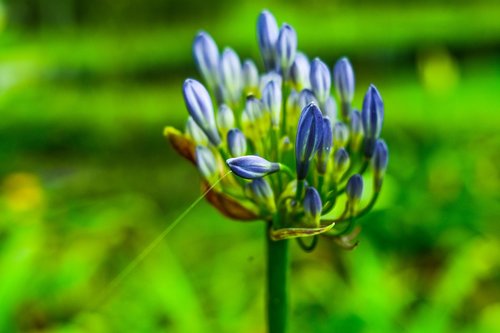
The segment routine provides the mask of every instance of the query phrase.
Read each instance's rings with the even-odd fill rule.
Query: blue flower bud
[[[229,150],[231,154],[231,156],[236,157],[242,156],[246,154],[247,148],[247,142],[245,137],[243,133],[238,129],[232,129],[228,132],[227,137],[227,141]]]
[[[188,117],[188,119],[186,125],[186,135],[193,140],[195,144],[200,145],[207,145],[208,141],[208,139],[206,135],[205,134],[194,121],[192,117]]]
[[[364,133],[367,138],[375,139],[379,137],[381,132],[383,122],[384,112],[384,107],[382,99],[378,91],[374,85],[370,85],[370,86],[364,98],[362,111],[361,115]]]
[[[263,106],[271,115],[271,123],[274,128],[278,128],[281,120],[282,97],[282,93],[281,86],[275,81],[271,79],[265,87],[262,93],[262,102]]]
[[[349,139],[349,130],[347,126],[344,123],[340,122],[336,122],[334,126],[333,127],[333,144],[335,148],[345,147]]]
[[[296,90],[300,91],[305,88],[310,89],[310,64],[308,59],[303,53],[299,52],[295,55],[295,59],[290,69],[290,77],[294,85]]]
[[[211,183],[215,182],[217,180],[218,176],[217,162],[214,155],[210,149],[206,147],[202,146],[197,146],[195,150],[195,160],[199,171],[204,178]]]
[[[354,151],[357,151],[361,142],[363,135],[363,130],[361,118],[361,115],[358,110],[354,110],[351,114],[350,122],[351,140],[351,146]]]
[[[248,194],[251,199],[257,204],[263,206],[268,212],[273,213],[276,209],[273,190],[270,185],[265,179],[261,178],[257,178],[252,180],[252,182],[248,184]]]
[[[247,117],[249,121],[253,123],[257,121],[262,115],[262,105],[261,101],[254,96],[248,96],[246,100],[245,108],[243,112]]]
[[[276,172],[280,170],[280,165],[277,163],[271,162],[259,156],[255,155],[249,155],[228,159],[226,162],[230,169],[237,175],[243,178],[248,179],[252,179],[261,178],[269,174]]]
[[[299,94],[298,102],[300,110],[301,109],[302,110],[310,104],[313,103],[317,105],[318,101],[311,90],[307,89],[303,89]]]
[[[257,37],[259,46],[266,70],[271,70],[276,69],[276,45],[278,38],[279,31],[277,23],[273,15],[269,11],[265,10],[261,12],[258,18],[257,27]]]
[[[375,191],[379,191],[381,187],[384,175],[387,168],[389,155],[387,146],[384,140],[378,139],[375,144],[374,154],[373,155],[372,164],[374,172],[374,177]]]
[[[318,150],[321,141],[323,136],[322,130],[323,126],[323,118],[319,108],[314,104],[312,103],[304,108],[300,117],[297,130],[295,151],[296,159],[297,179],[301,180],[305,179],[308,171],[310,162]]]
[[[262,91],[264,90],[266,85],[271,81],[273,81],[277,82],[280,87],[282,86],[282,77],[277,72],[273,71],[271,71],[261,76],[259,86],[259,90]]]
[[[348,153],[347,152],[344,148],[341,148],[336,151],[334,155],[333,174],[334,181],[337,183],[347,170],[348,170],[350,162],[350,158]]]
[[[323,107],[322,111],[325,116],[329,117],[329,118],[332,123],[333,124],[337,118],[337,105],[333,96],[329,96],[326,100]]]
[[[313,187],[307,187],[305,195],[303,202],[304,211],[307,219],[313,227],[318,227],[320,219],[322,210],[322,202],[319,194],[317,190]]]
[[[257,68],[255,64],[252,60],[246,60],[243,64],[242,72],[243,82],[243,86],[247,94],[253,91],[258,88],[259,84],[259,74]]]
[[[297,36],[295,31],[289,24],[284,24],[280,30],[279,35],[277,40],[276,49],[277,56],[281,71],[285,77],[287,77],[291,66],[295,59],[296,54],[297,50]]]
[[[333,136],[332,131],[332,126],[330,121],[328,117],[323,117],[323,121],[322,134],[323,134],[318,150],[318,160],[317,169],[320,174],[325,174],[327,169],[328,163],[332,149],[332,140]]]
[[[342,57],[336,64],[334,68],[334,80],[336,91],[342,103],[352,103],[353,97],[354,96],[355,82],[354,73],[351,65],[349,61],[346,57]]]
[[[188,110],[191,116],[198,126],[202,129],[213,145],[218,146],[221,141],[219,134],[216,127],[215,118],[212,104],[209,93],[203,85],[194,79],[188,79],[184,81],[183,90],[183,95]]]
[[[232,128],[234,128],[235,123],[235,119],[233,111],[226,105],[224,104],[219,107],[219,109],[216,120],[217,120],[217,124],[219,129],[222,133],[224,135]]]
[[[330,96],[331,82],[331,75],[329,70],[326,64],[322,62],[319,58],[315,58],[312,62],[310,72],[310,81],[312,89],[316,97],[320,103],[320,106],[324,104],[328,96]]]
[[[240,60],[237,54],[230,48],[226,48],[223,52],[221,57],[220,64],[220,73],[221,81],[224,93],[225,100],[234,104],[238,103],[240,99],[243,82],[242,69]]]
[[[196,65],[203,78],[211,89],[213,89],[217,86],[218,78],[219,56],[219,52],[216,43],[208,33],[201,31],[195,38],[193,44],[193,53]]]
[[[355,174],[349,178],[348,182],[346,186],[346,193],[349,201],[354,204],[359,203],[359,200],[360,202],[363,191],[363,181],[362,177],[358,174]]]

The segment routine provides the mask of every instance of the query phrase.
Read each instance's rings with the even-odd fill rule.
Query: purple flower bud
[[[354,73],[351,65],[349,61],[346,57],[342,57],[336,64],[334,68],[334,80],[336,91],[342,102],[343,103],[351,104],[354,96],[355,82]]]
[[[313,103],[317,105],[319,103],[318,102],[312,91],[308,89],[303,89],[299,94],[299,100],[298,98],[299,107],[301,110],[308,106],[309,104]]]
[[[262,93],[262,103],[264,107],[271,115],[271,123],[274,128],[278,128],[280,123],[281,112],[282,102],[282,93],[281,86],[275,81],[271,79],[265,87]]]
[[[373,153],[372,164],[374,171],[375,191],[379,191],[382,185],[382,181],[388,164],[388,148],[384,140],[378,139],[375,144],[374,155]]]
[[[307,218],[311,223],[312,225],[317,226],[319,222],[321,216],[322,208],[322,202],[319,194],[317,190],[313,187],[307,187],[305,195],[303,202],[304,211]]]
[[[259,46],[266,70],[272,70],[276,68],[276,45],[278,38],[279,31],[277,23],[273,15],[269,11],[265,10],[261,12],[258,18],[257,27],[257,37]]]
[[[325,174],[327,169],[328,163],[332,149],[332,141],[333,137],[332,130],[332,126],[330,121],[328,117],[323,117],[323,121],[322,134],[323,134],[318,150],[318,160],[317,169],[320,174]]]
[[[349,139],[349,130],[347,126],[343,123],[341,122],[336,122],[334,126],[333,127],[333,143],[335,148],[345,147]]]
[[[197,146],[195,150],[195,159],[198,169],[203,177],[211,183],[217,180],[217,176],[218,172],[217,167],[217,162],[212,152],[209,148],[202,146]]]
[[[243,133],[238,129],[231,129],[228,133],[227,137],[227,141],[229,149],[231,156],[236,157],[242,156],[246,154],[247,148],[247,142],[245,137]]]
[[[194,40],[193,45],[193,53],[196,65],[203,78],[206,82],[210,88],[214,89],[217,86],[218,78],[219,54],[217,46],[215,42],[212,38],[208,33],[202,31],[198,33]]]
[[[252,182],[248,184],[249,195],[251,199],[252,199],[259,205],[264,206],[266,210],[273,213],[276,209],[274,198],[274,194],[272,189],[270,185],[265,179],[261,178],[257,178],[252,180]]]
[[[280,170],[280,166],[278,163],[270,162],[263,158],[259,156],[253,155],[244,156],[228,159],[226,162],[230,169],[237,175],[243,178],[248,179],[252,179],[261,178],[269,174],[276,172]]]
[[[252,60],[247,60],[243,63],[242,74],[243,82],[243,86],[244,88],[247,92],[257,88],[259,84],[259,74],[257,68],[255,64]]]
[[[202,129],[213,145],[217,146],[220,144],[221,140],[218,132],[216,126],[213,108],[209,93],[203,85],[194,79],[188,79],[184,81],[183,89],[183,93],[186,106],[191,116],[198,126]]]
[[[234,104],[238,103],[240,98],[243,82],[241,62],[237,54],[230,48],[226,48],[223,52],[221,57],[220,64],[220,73],[221,81],[224,93],[225,100],[230,102]]]
[[[234,127],[235,121],[234,115],[233,111],[226,105],[224,104],[219,107],[219,109],[216,120],[217,120],[217,124],[219,129],[223,134],[227,133],[230,129]]]
[[[186,134],[198,145],[205,145],[208,143],[208,139],[206,135],[205,134],[194,121],[192,117],[188,117],[188,119],[186,125]]]
[[[318,150],[321,141],[323,136],[322,130],[323,126],[323,118],[319,109],[315,104],[311,103],[305,108],[304,108],[300,117],[297,130],[295,151],[296,159],[297,179],[301,180],[305,179],[308,171],[310,162]]]
[[[384,107],[382,99],[378,91],[374,85],[370,85],[370,86],[364,98],[362,111],[361,115],[362,121],[365,137],[373,139],[377,139],[380,135],[382,127],[384,114]]]
[[[344,148],[340,148],[335,152],[334,157],[333,174],[335,182],[339,182],[338,181],[348,169],[349,168],[350,160],[349,154],[347,152]]]
[[[290,68],[295,59],[296,54],[297,50],[297,36],[295,31],[289,24],[284,24],[280,30],[276,46],[276,51],[279,64],[282,72],[285,77],[287,77]]]
[[[312,62],[310,72],[310,81],[312,89],[316,97],[320,103],[320,105],[323,105],[330,94],[331,84],[331,75],[329,70],[325,63],[322,62],[319,58],[315,58]]]
[[[310,64],[308,59],[302,52],[298,52],[292,65],[290,69],[290,76],[292,81],[295,86],[295,88],[299,91],[306,88],[310,88],[310,78],[309,80],[310,72]]]
[[[346,186],[346,193],[348,198],[350,202],[355,203],[359,202],[361,198],[363,191],[363,181],[362,177],[358,174],[355,174],[349,178],[348,182]]]

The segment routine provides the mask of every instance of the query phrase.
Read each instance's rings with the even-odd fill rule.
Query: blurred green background
[[[297,29],[300,50],[333,64],[339,56],[347,55],[355,67],[357,83],[356,102],[358,106],[369,83],[375,82],[385,100],[386,114],[383,136],[389,144],[391,156],[383,195],[375,210],[361,220],[360,246],[348,253],[323,239],[313,254],[302,253],[294,243],[292,251],[292,332],[500,332],[500,3],[495,0],[386,1],[304,0],[274,2],[257,1],[143,0],[2,0],[0,12],[0,332],[264,332],[264,228],[261,223],[245,224],[226,220],[205,202],[197,206],[108,297],[102,298],[110,281],[200,194],[197,172],[173,151],[161,135],[166,124],[182,128],[186,115],[180,88],[185,77],[197,75],[191,55],[191,39],[200,28],[209,31],[221,47],[231,45],[243,58],[251,57],[260,62],[255,35],[255,19],[262,8],[269,8],[280,22],[287,21]]]

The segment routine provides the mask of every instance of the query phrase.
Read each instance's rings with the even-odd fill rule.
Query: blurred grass
[[[196,197],[200,190],[194,169],[175,155],[162,138],[162,128],[169,123],[182,128],[185,114],[180,88],[184,77],[196,75],[190,53],[191,36],[202,26],[223,45],[232,45],[241,55],[258,58],[253,26],[262,2],[229,6],[222,19],[204,18],[193,24],[107,29],[95,27],[27,32],[9,29],[0,38],[0,300],[0,332],[263,332],[263,225],[228,222],[205,203],[196,208],[102,305],[93,306],[110,281]],[[384,134],[392,152],[384,193],[374,212],[362,219],[361,245],[353,252],[343,252],[324,239],[315,253],[306,255],[293,246],[291,332],[494,332],[500,330],[500,233],[499,112],[500,65],[498,54],[500,6],[494,2],[449,6],[428,4],[365,6],[329,4],[320,1],[304,6],[279,4],[269,7],[280,20],[284,19],[297,28],[300,48],[310,56],[319,55],[329,62],[346,53],[353,61],[357,76],[356,105],[360,104],[365,89],[371,81],[378,85],[387,107]]]

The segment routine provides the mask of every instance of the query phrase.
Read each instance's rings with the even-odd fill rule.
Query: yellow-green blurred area
[[[161,135],[165,124],[182,128],[187,115],[180,90],[185,77],[198,77],[191,54],[191,42],[198,29],[206,29],[222,47],[231,45],[243,58],[252,57],[260,64],[255,34],[256,17],[262,8],[269,8],[280,22],[292,23],[299,35],[299,48],[311,57],[319,56],[331,66],[343,54],[352,59],[357,83],[355,102],[358,107],[370,82],[375,83],[384,98],[386,114],[383,135],[390,148],[390,162],[383,193],[374,211],[361,219],[360,245],[353,251],[345,251],[323,238],[315,252],[307,255],[292,243],[291,332],[500,332],[500,3],[496,0],[427,1],[303,0],[274,2],[245,1],[91,0],[2,0],[0,8],[0,304],[0,332],[265,332],[264,305],[264,227],[262,223],[239,223],[225,219],[203,201],[115,288],[109,291],[109,283],[201,193],[197,171],[173,152]]]

